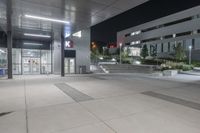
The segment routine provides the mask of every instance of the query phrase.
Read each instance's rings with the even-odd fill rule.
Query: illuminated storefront
[[[13,74],[44,74],[51,73],[51,52],[50,50],[46,50],[28,49],[13,49]]]

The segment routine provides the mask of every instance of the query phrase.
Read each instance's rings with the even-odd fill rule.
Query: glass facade
[[[51,51],[47,50],[41,50],[41,72],[42,74],[46,74],[51,73],[51,65],[52,67],[51,63],[52,65],[51,60]]]
[[[13,56],[12,54],[13,62],[13,74],[19,74],[17,75],[24,74],[47,74],[51,73],[51,66],[52,68],[51,61],[51,51],[49,50],[45,50],[27,49],[14,49],[13,47]]]
[[[5,76],[7,72],[7,52],[6,48],[0,48],[0,77]]]
[[[22,72],[21,59],[22,61],[21,54],[22,53],[21,49],[13,49],[12,53],[13,51],[12,55],[13,67],[13,74],[21,74]]]
[[[0,48],[0,68],[7,68],[7,50],[4,48]]]
[[[75,58],[65,58],[64,62],[65,60],[65,74],[74,74],[75,72]]]

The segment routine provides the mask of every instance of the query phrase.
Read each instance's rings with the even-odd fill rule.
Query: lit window
[[[131,42],[131,45],[135,45],[135,42]]]
[[[135,34],[135,32],[131,33],[131,36],[134,36]]]
[[[131,35],[132,36],[137,35],[141,33],[141,31],[134,31],[136,32],[132,32]]]
[[[132,44],[130,45],[140,44],[142,42],[140,41],[135,41],[130,43]]]

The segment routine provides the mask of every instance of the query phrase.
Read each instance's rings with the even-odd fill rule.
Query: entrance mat
[[[95,99],[85,94],[70,86],[64,83],[58,83],[54,85],[59,88],[61,90],[66,94],[71,97],[71,98],[77,102],[87,101],[92,100],[93,100]]]
[[[142,94],[153,97],[161,99],[169,102],[185,106],[191,108],[198,110],[200,110],[200,104],[198,103],[194,103],[196,102],[189,101],[182,99],[166,95],[158,93],[151,91],[145,91],[147,92],[142,92]]]

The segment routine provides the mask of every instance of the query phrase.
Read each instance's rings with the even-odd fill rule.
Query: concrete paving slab
[[[36,109],[33,109],[28,112],[29,125],[29,129],[30,133],[53,133],[62,130],[66,130],[72,128],[78,127],[89,124],[98,123],[99,121],[97,118],[90,113],[88,112],[78,104],[76,103],[72,104],[66,104],[54,106],[45,107]]]
[[[133,115],[117,119],[114,119],[107,122],[107,124],[113,128],[117,133],[134,133],[132,132],[141,133],[173,133],[186,133],[190,132],[195,133],[199,133],[200,129],[197,127],[192,126],[185,120],[180,119],[176,117],[176,116],[172,114],[164,113],[162,111],[158,110],[154,110],[154,111],[140,113]]]
[[[186,100],[175,97],[170,96],[163,94],[151,91],[149,91],[141,93],[148,96],[150,96],[160,99],[170,102],[184,106],[198,110],[200,110],[200,104],[198,103]]]
[[[3,133],[26,133],[26,126],[25,113],[24,111],[21,111],[17,112],[13,112],[7,115],[0,117],[0,132]]]
[[[72,98],[65,94],[52,84],[48,84],[44,83],[46,84],[34,85],[26,85],[27,101],[27,103],[28,109],[41,107],[53,105],[68,103],[72,103],[75,101]]]
[[[55,133],[115,133],[115,132],[103,123],[96,123],[98,124],[93,124],[79,127],[63,131],[59,131]]]
[[[152,98],[147,96],[139,95],[141,94],[137,94],[135,95],[129,95],[125,96],[108,98],[104,99],[97,100],[85,102],[81,102],[82,105],[87,108],[90,112],[94,113],[97,117],[103,120],[107,120],[121,117],[137,113],[147,111],[156,109],[161,107],[162,105],[168,103],[159,99]]]

